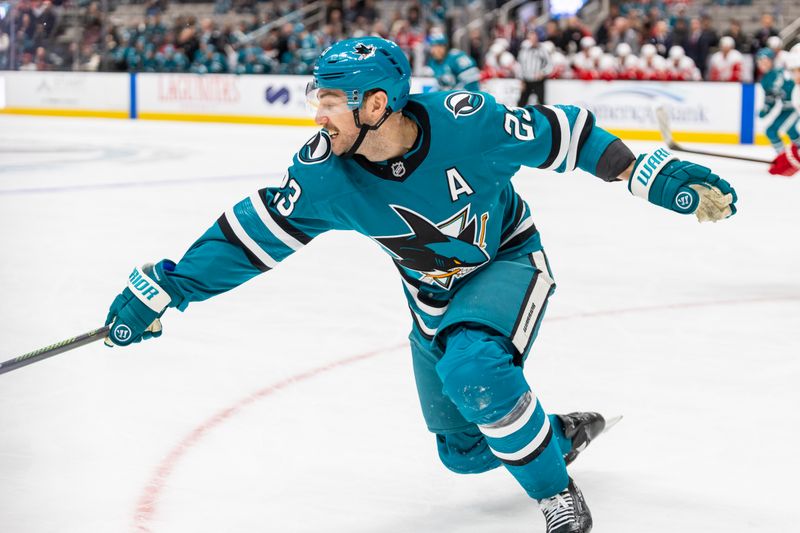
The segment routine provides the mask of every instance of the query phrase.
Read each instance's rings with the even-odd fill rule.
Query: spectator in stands
[[[654,45],[658,54],[663,57],[667,57],[668,51],[673,44],[672,37],[669,32],[669,29],[666,21],[662,20],[658,20],[654,25],[651,35],[647,42]]]
[[[691,58],[700,71],[704,78],[710,50],[714,43],[714,35],[703,30],[700,19],[693,18],[690,23],[690,31],[689,36],[684,46],[685,51],[687,56]]]
[[[764,13],[761,17],[761,27],[754,35],[751,48],[751,52],[754,54],[761,49],[767,47],[767,40],[772,36],[776,36],[780,33],[778,31],[774,26],[774,19],[772,15],[768,13]]]
[[[469,37],[467,53],[475,62],[477,66],[480,70],[483,66],[483,61],[485,46],[484,44],[482,31],[478,28],[474,28],[469,31]]]
[[[45,39],[49,39],[52,35],[55,28],[57,17],[50,0],[43,0],[41,4],[33,9],[32,11],[35,18],[35,24],[41,26],[42,30],[42,37]]]
[[[624,43],[629,47],[634,54],[639,52],[640,45],[639,34],[635,29],[631,28],[629,19],[624,17],[617,17],[613,25],[610,30],[607,46],[607,50],[616,50],[619,45]]]
[[[745,53],[750,52],[751,48],[748,37],[743,34],[740,21],[734,19],[730,19],[729,27],[725,34],[733,38],[735,43],[734,48],[741,53]]]
[[[555,20],[549,20],[545,26],[545,36],[542,40],[552,42],[555,46],[560,48],[564,38],[561,30],[557,21]]]
[[[36,71],[37,69],[36,65],[33,60],[33,54],[27,50],[22,53],[22,58],[18,70],[23,71]]]
[[[577,50],[582,38],[587,36],[591,36],[591,32],[586,27],[578,18],[577,16],[572,16],[567,19],[567,26],[563,33],[561,44],[555,43],[558,45],[564,50],[568,52],[573,52]]]
[[[95,47],[89,43],[85,43],[81,49],[81,59],[79,68],[83,71],[95,72],[99,69],[101,58]]]
[[[538,35],[534,27],[530,27],[527,33],[526,40],[521,44],[517,59],[520,66],[521,77],[523,82],[523,88],[517,105],[521,107],[528,104],[532,93],[536,96],[535,104],[545,104],[545,85],[544,80],[548,78],[552,71],[553,67],[550,55],[546,48],[539,43]]]
[[[609,41],[609,36],[611,29],[614,25],[616,20],[620,15],[620,10],[618,4],[612,4],[609,9],[609,14],[601,22],[595,32],[594,37],[598,45],[605,48]]]
[[[742,81],[742,55],[734,48],[735,43],[732,37],[725,36],[720,39],[720,49],[712,55],[710,63],[710,72],[709,79],[712,81],[729,81],[738,82]]]
[[[2,28],[0,28],[0,70],[3,70],[9,68],[9,63],[10,63],[8,55],[10,54],[10,39],[7,33],[4,32]]]

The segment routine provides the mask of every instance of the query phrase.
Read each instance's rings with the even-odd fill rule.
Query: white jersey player
[[[734,49],[735,42],[731,36],[725,36],[720,39],[720,50],[713,54],[710,61],[710,72],[709,79],[712,81],[729,81],[738,82],[742,81],[742,63],[743,59],[741,53]]]

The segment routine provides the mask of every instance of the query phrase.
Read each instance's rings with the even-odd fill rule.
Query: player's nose
[[[329,119],[327,115],[318,110],[315,114],[314,120],[316,124],[324,127],[327,123],[328,123]]]

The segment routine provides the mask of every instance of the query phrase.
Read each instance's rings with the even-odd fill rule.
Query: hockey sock
[[[572,449],[572,440],[566,437],[564,433],[563,426],[557,415],[550,414],[548,415],[553,433],[553,438],[557,443],[563,454],[561,455],[569,453]]]
[[[510,341],[503,336],[487,330],[460,328],[448,336],[445,354],[436,367],[444,385],[443,389],[466,419],[476,424],[485,437],[490,449],[532,498],[541,499],[558,493],[568,485],[568,478],[560,441],[554,429],[561,430],[559,420],[552,423],[526,381],[521,367],[514,365]]]

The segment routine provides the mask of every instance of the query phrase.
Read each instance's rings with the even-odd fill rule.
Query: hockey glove
[[[652,203],[682,214],[694,214],[700,222],[709,221],[715,222],[731,216],[736,213],[735,203],[737,199],[736,193],[729,183],[713,173],[709,168],[693,163],[679,160],[666,149],[660,148],[652,152],[640,155],[635,163],[628,186],[631,193]]]
[[[797,145],[791,144],[773,160],[769,169],[769,173],[776,175],[791,176],[795,174],[800,168],[800,154]]]
[[[166,265],[167,270],[175,264],[165,260],[154,266],[150,264],[135,268],[129,277],[128,286],[113,300],[104,325],[111,325],[109,334],[104,343],[111,348],[115,345],[124,346],[146,339],[160,336],[162,332],[160,318],[172,299],[167,289],[171,284],[164,271]]]

